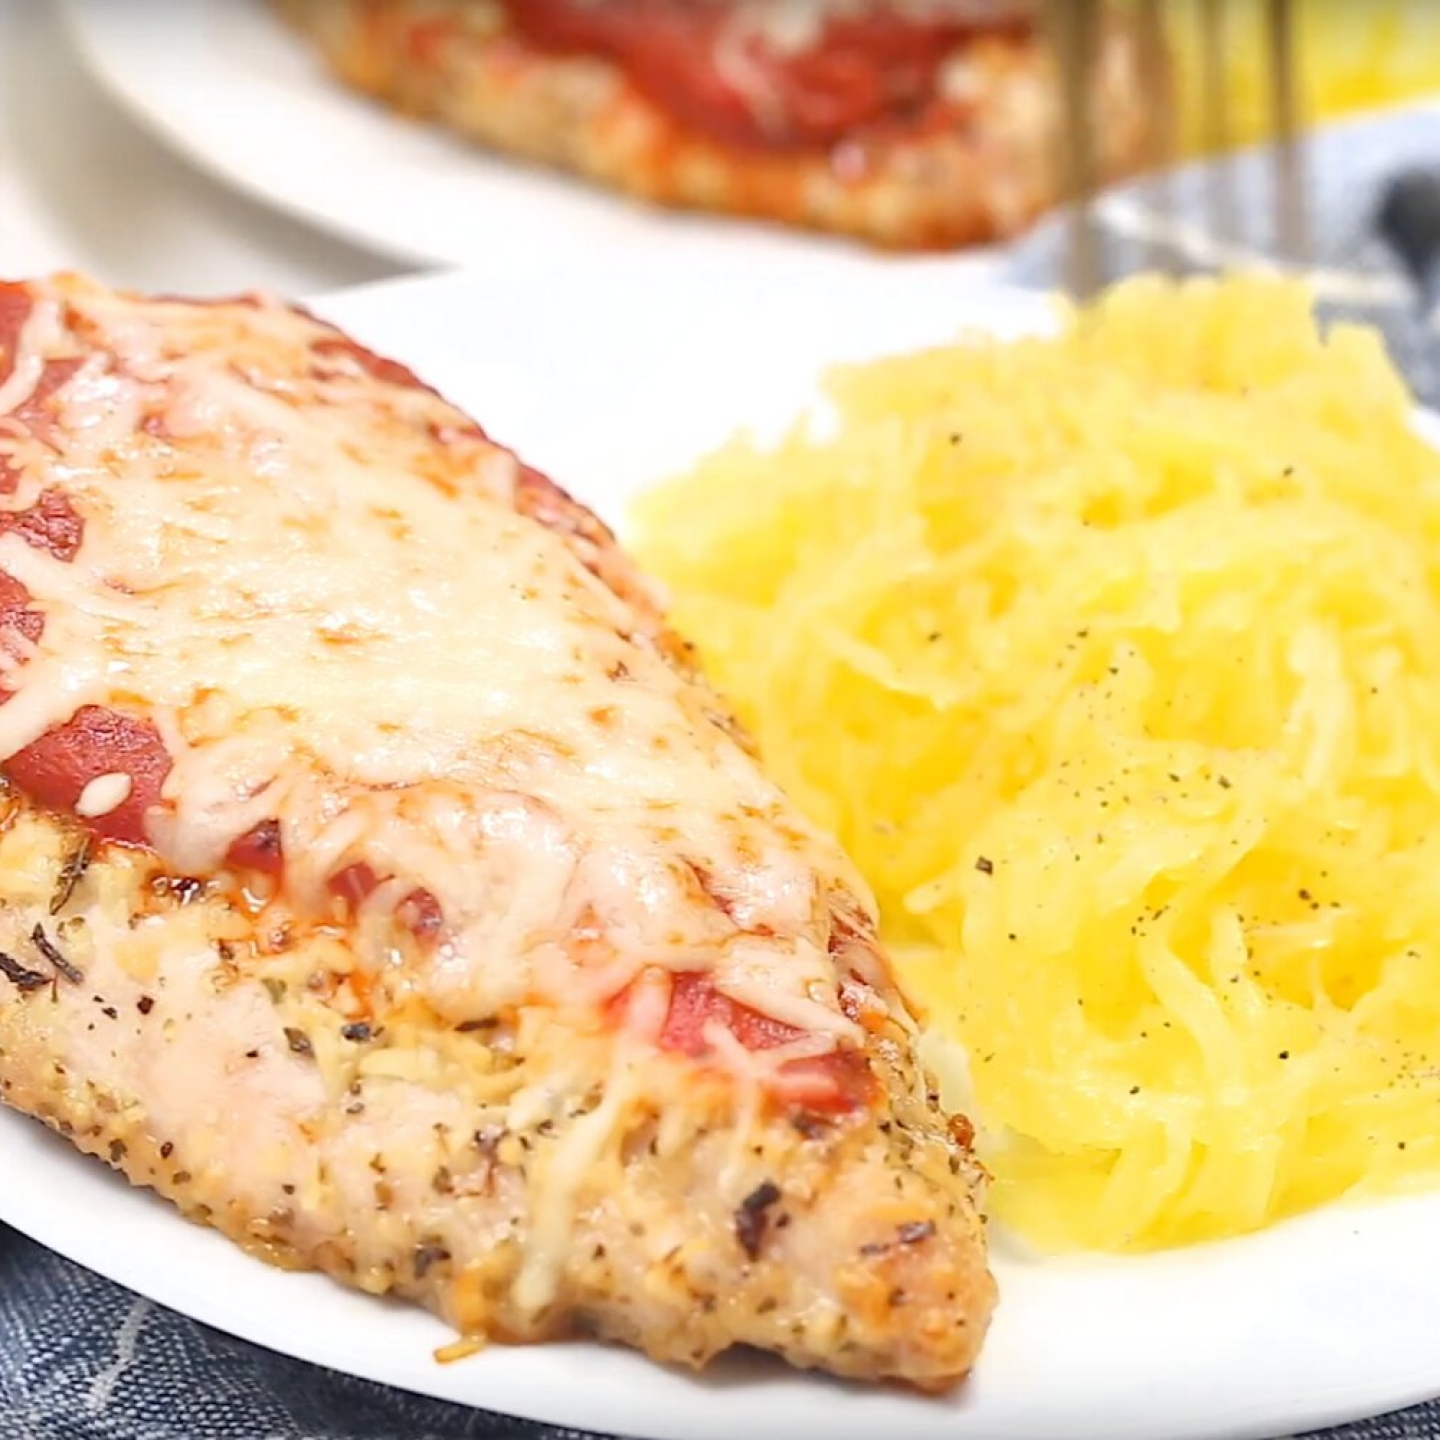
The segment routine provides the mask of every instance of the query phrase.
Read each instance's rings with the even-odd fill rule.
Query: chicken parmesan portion
[[[494,149],[563,168],[604,185],[661,204],[739,214],[841,233],[892,248],[950,247],[1012,235],[1061,198],[1061,93],[1036,0],[275,0],[345,82],[409,114],[434,120]],[[1160,120],[1145,103],[1141,67],[1158,65],[1122,14],[1111,17],[1098,47],[1094,98],[1100,170],[1112,179],[1141,168],[1155,146]]]
[[[739,1343],[844,1375],[944,1387],[972,1366],[993,1304],[968,1124],[943,1114],[915,1055],[916,1026],[877,942],[873,901],[838,847],[806,822],[771,781],[604,525],[408,372],[312,317],[262,296],[202,304],[118,294],[69,276],[0,289],[0,1096],[265,1258],[426,1303],[468,1337],[523,1341],[586,1332],[694,1366]]]

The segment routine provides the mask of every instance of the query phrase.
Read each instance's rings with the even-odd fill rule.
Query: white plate
[[[427,125],[397,117],[332,80],[305,42],[276,19],[262,0],[63,0],[82,54],[99,80],[141,120],[198,164],[255,197],[403,261],[472,267],[531,260],[537,255],[584,257],[638,246],[741,247],[753,261],[767,256],[857,260],[879,267],[908,262],[869,254],[850,243],[746,221],[682,214],[650,208],[542,169],[506,161]],[[969,255],[958,263],[991,263]]]
[[[1363,1208],[1335,1207],[1245,1240],[1145,1258],[1038,1263],[997,1247],[1003,1301],[975,1380],[944,1400],[838,1384],[756,1360],[726,1365],[704,1380],[653,1366],[633,1354],[589,1344],[489,1352],[443,1368],[431,1356],[450,1336],[424,1313],[358,1296],[319,1278],[273,1272],[77,1155],[29,1121],[0,1114],[0,1218],[83,1264],[172,1308],[278,1351],[408,1389],[514,1415],[659,1440],[791,1440],[806,1433],[841,1440],[1191,1440],[1267,1436],[1384,1411],[1440,1391],[1440,1195]],[[777,279],[718,263],[698,267],[608,266],[524,284],[452,277],[392,284],[343,296],[322,307],[373,345],[402,357],[608,516],[618,517],[625,495],[722,437],[738,418],[772,425],[812,392],[813,375],[826,362],[950,339],[965,324],[1014,332],[1042,325],[1047,310],[1033,294],[984,288],[945,288],[888,272],[838,288],[831,277]]]

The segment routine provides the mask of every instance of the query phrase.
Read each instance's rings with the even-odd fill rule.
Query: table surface
[[[62,17],[50,0],[0,0],[0,277],[15,278],[69,268],[84,270],[113,285],[202,294],[263,287],[299,297],[405,273],[402,264],[331,238],[236,195],[167,150],[110,100],[87,74],[71,46]]]

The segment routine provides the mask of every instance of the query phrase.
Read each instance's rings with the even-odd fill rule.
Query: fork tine
[[[1165,15],[1170,6],[1167,0],[1137,0],[1137,34],[1142,83],[1150,87],[1148,99],[1153,111],[1153,159],[1166,164],[1174,158],[1178,147],[1178,131],[1176,101],[1166,28]]]
[[[1200,54],[1200,73],[1199,77],[1202,139],[1209,158],[1207,177],[1211,228],[1224,243],[1233,244],[1239,241],[1231,148],[1233,135],[1231,119],[1226,55],[1230,28],[1227,22],[1227,0],[1199,0]]]
[[[1277,139],[1294,140],[1299,132],[1299,99],[1295,63],[1295,51],[1298,37],[1296,8],[1292,0],[1267,0],[1265,9],[1272,106],[1272,121]]]
[[[1141,86],[1148,90],[1146,100],[1152,124],[1151,152],[1146,159],[1153,172],[1145,186],[1147,204],[1159,224],[1146,245],[1145,268],[1158,270],[1170,264],[1170,250],[1164,239],[1176,205],[1172,169],[1178,157],[1179,142],[1177,98],[1165,20],[1168,0],[1138,0],[1137,31]]]
[[[1265,23],[1271,106],[1271,123],[1275,153],[1275,173],[1276,238],[1281,257],[1295,265],[1308,260],[1310,245],[1303,160],[1301,104],[1297,79],[1296,51],[1299,40],[1295,0],[1266,0]]]
[[[1229,149],[1231,134],[1229,99],[1226,68],[1227,25],[1226,18],[1227,0],[1198,0],[1200,35],[1200,91],[1203,138],[1207,150],[1221,151]]]
[[[1062,191],[1068,203],[1067,286],[1076,296],[1084,300],[1104,283],[1100,251],[1091,208],[1097,181],[1094,123],[1091,111],[1098,33],[1098,0],[1053,0],[1045,7],[1061,82],[1063,135],[1059,144],[1062,158]]]
[[[1198,101],[1201,135],[1209,157],[1203,171],[1205,218],[1212,256],[1195,258],[1207,266],[1228,253],[1268,252],[1293,265],[1307,262],[1313,239],[1306,202],[1305,147],[1297,49],[1302,8],[1297,0],[1260,0],[1259,7],[1237,0],[1191,0],[1185,8],[1187,22],[1198,27]],[[1095,214],[1100,175],[1096,81],[1106,0],[1045,0],[1044,11],[1059,76],[1061,136],[1057,137],[1062,196],[1067,200],[1065,269],[1068,288],[1081,299],[1090,297],[1107,279],[1107,258]],[[1155,166],[1145,188],[1149,208],[1145,263],[1152,267],[1173,256],[1174,162],[1179,158],[1178,102],[1170,60],[1167,25],[1179,7],[1171,0],[1130,0],[1140,84],[1152,127],[1150,162]],[[1248,233],[1264,225],[1264,217],[1240,213],[1235,120],[1229,84],[1230,54],[1235,44],[1255,42],[1257,26],[1264,49],[1264,67],[1269,96],[1270,161],[1273,182],[1274,226],[1268,234]]]

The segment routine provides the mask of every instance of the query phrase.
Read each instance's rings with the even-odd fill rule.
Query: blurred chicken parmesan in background
[[[1015,234],[1062,197],[1057,137],[1063,103],[1035,0],[275,0],[345,81],[411,115],[432,119],[499,151],[553,165],[655,203],[756,217],[854,236],[881,246],[912,249],[956,247]],[[1106,29],[1095,79],[1101,171],[1112,179],[1139,168],[1149,151],[1154,118],[1143,104],[1140,45],[1113,16]]]

